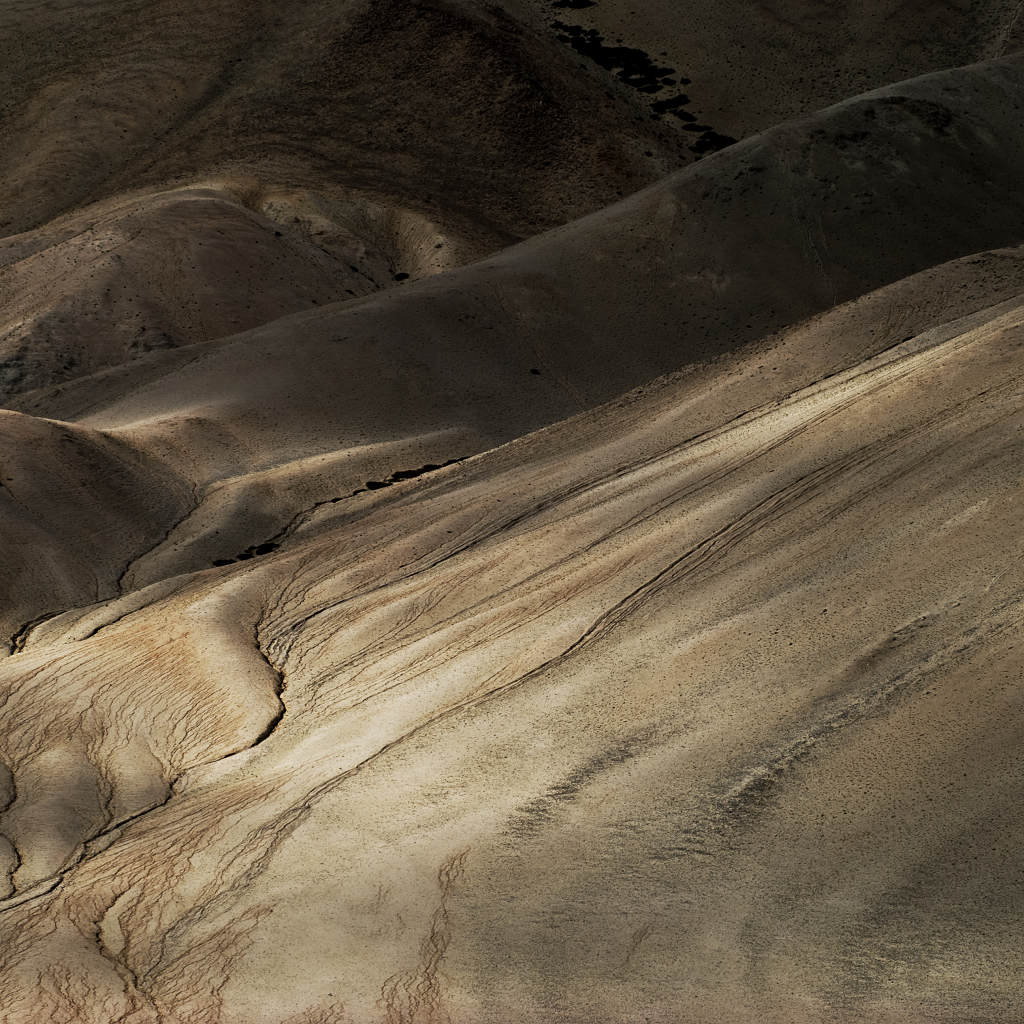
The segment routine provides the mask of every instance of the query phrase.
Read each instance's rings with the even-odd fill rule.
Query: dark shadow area
[[[642,93],[653,95],[671,87],[692,85],[692,79],[677,74],[675,68],[659,65],[642,49],[620,45],[608,46],[599,30],[555,20],[551,26],[557,33],[557,38],[602,68],[613,73],[620,81]],[[669,115],[683,123],[683,130],[700,135],[690,146],[690,151],[699,157],[724,148],[736,142],[735,138],[714,130],[711,126],[697,123],[697,117],[685,108],[692,102],[688,94],[681,93],[652,102],[650,106],[654,120]],[[579,9],[595,5],[589,0],[559,0],[552,6]]]
[[[416,469],[400,470],[394,472],[384,480],[368,480],[363,488],[359,488],[348,494],[329,499],[318,503],[302,515],[310,514],[324,505],[337,503],[366,492],[384,489],[396,483],[416,478],[462,461],[467,457],[463,456],[451,459],[439,464],[428,463]],[[231,558],[214,559],[211,564],[216,567],[222,567],[275,552],[289,531],[287,527],[272,538],[259,544],[253,545]]]

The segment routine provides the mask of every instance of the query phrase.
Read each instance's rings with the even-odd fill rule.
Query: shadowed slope
[[[865,0],[856,4],[825,4],[812,0],[725,0],[711,5],[690,0],[650,0],[642,5],[625,0],[528,0],[523,6],[535,24],[581,55],[591,68],[627,85],[652,116],[674,125],[697,147],[712,134],[741,138],[812,110],[900,79],[1005,55],[1024,48],[1024,20],[1018,0],[936,3],[931,0]]]
[[[366,199],[418,212],[453,234],[472,238],[480,254],[599,207],[677,167],[678,139],[637,114],[627,99],[610,97],[576,73],[575,61],[556,41],[528,31],[495,6],[437,0],[412,4],[392,0],[319,0],[284,6],[264,0],[239,5],[235,0],[160,0],[144,3],[51,3],[4,5],[0,24],[0,235],[26,230],[72,208],[141,187],[245,174],[272,185],[361,191]]]
[[[1024,108],[1024,58],[1014,58],[917,79],[873,93],[757,137],[669,178],[622,203],[454,274],[352,307],[318,311],[260,329],[214,347],[142,361],[129,371],[18,399],[22,410],[121,427],[195,405],[244,411],[275,396],[293,395],[302,375],[312,431],[323,417],[358,415],[367,402],[338,407],[338,388],[347,378],[372,379],[385,409],[395,409],[401,375],[414,371],[429,416],[436,416],[436,397],[466,391],[446,413],[467,420],[486,394],[486,418],[508,436],[545,421],[548,411],[534,411],[529,368],[545,370],[539,404],[591,405],[660,372],[720,354],[837,303],[946,260],[1019,241],[1024,235],[1024,203],[1017,188],[1024,147],[1015,129]],[[280,448],[272,433],[247,423],[246,435],[271,447]]]
[[[0,632],[10,650],[19,650],[37,619],[75,605],[107,599],[119,593],[120,578],[130,560],[160,540],[168,523],[185,514],[196,500],[191,486],[155,460],[119,440],[85,428],[0,410],[0,535],[3,539],[3,554],[0,560]]]
[[[877,0],[842,9],[805,0],[724,3],[514,0],[502,7],[473,0],[313,0],[286,6],[265,0],[153,0],[146,2],[6,2],[0,18],[0,235],[26,230],[70,209],[129,190],[240,172],[274,185],[365,190],[368,199],[420,212],[452,234],[474,237],[479,254],[594,210],[718,146],[857,93],[914,75],[1003,55],[1024,44],[1024,21],[1014,0],[942,3]]]

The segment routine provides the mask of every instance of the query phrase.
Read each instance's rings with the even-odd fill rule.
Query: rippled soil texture
[[[0,1024],[1021,1024],[1024,902],[1024,552],[1020,532],[1024,419],[1024,23],[1017,2],[824,4],[597,0],[264,2],[6,0],[0,17]]]

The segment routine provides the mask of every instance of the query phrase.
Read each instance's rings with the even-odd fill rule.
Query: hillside
[[[1024,398],[1024,28],[1015,4],[868,4],[832,19],[806,3],[627,6],[614,1],[275,4],[91,3],[0,4],[0,853],[0,1024],[922,1024],[1018,1024],[1022,996],[1022,553],[1019,534]]]

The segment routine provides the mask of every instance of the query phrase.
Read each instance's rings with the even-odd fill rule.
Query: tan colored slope
[[[150,354],[117,368],[21,396],[11,404],[28,413],[100,428],[160,463],[194,499],[184,515],[168,515],[151,552],[124,552],[125,583],[132,588],[243,555],[288,533],[309,507],[343,498],[400,474],[462,458],[599,403],[664,371],[702,364],[849,298],[950,258],[1024,238],[1015,127],[1024,96],[1019,58],[920,79],[857,99],[723,152],[610,209],[470,267],[349,303],[295,315],[219,342]],[[968,293],[949,296],[950,308],[966,313],[1017,289],[1017,258],[994,257],[962,278]],[[53,603],[14,590],[4,607],[12,633],[53,608]],[[61,533],[61,557],[86,579],[92,568]],[[72,605],[93,599],[94,591],[80,590]],[[117,577],[101,578],[101,594],[108,594]]]
[[[5,1024],[46,1019],[218,1024],[561,1021],[1016,1021],[1020,997],[1020,788],[1021,553],[1012,546],[1020,501],[1024,310],[1019,297],[885,344],[897,321],[970,278],[962,264],[877,296],[869,297],[707,373],[675,376],[602,408],[435,474],[323,509],[268,556],[182,578],[44,623],[0,670],[11,688],[0,731],[13,801],[3,820],[14,890],[0,915]]]
[[[1,419],[2,609],[12,651],[0,664],[0,1019],[3,1023],[298,1024],[549,1021],[1015,1022],[1020,1001],[1019,636],[1022,268],[1019,240],[1021,61],[1010,60],[895,86],[729,150],[604,213],[452,274],[269,324],[239,336],[159,353],[27,395]],[[680,373],[595,409],[622,389],[680,365]],[[58,259],[73,251],[50,225],[39,236]]]

